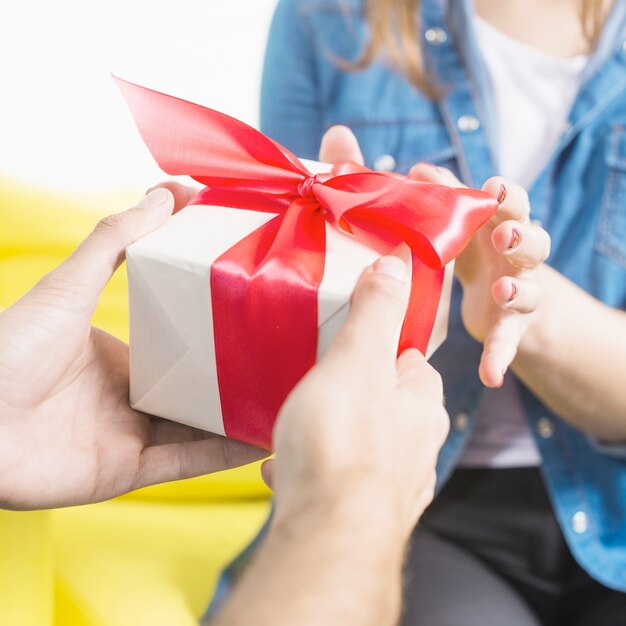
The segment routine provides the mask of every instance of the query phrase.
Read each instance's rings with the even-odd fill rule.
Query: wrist
[[[402,551],[414,524],[404,522],[396,507],[381,494],[386,493],[374,485],[366,484],[343,489],[325,491],[311,490],[296,501],[288,502],[283,506],[278,496],[274,521],[277,532],[292,533],[307,532],[320,530],[326,533],[349,538],[353,541],[375,542],[392,550],[396,548]]]

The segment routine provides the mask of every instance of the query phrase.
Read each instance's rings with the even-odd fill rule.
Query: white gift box
[[[274,214],[222,207],[194,205],[187,207],[169,219],[167,223],[128,248],[126,254],[129,289],[130,319],[130,402],[135,409],[218,434],[224,435],[213,330],[210,279],[211,264],[222,254],[243,238],[273,218]],[[326,224],[326,255],[324,273],[318,294],[318,359],[322,356],[346,319],[351,295],[360,274],[382,254]],[[428,358],[446,338],[453,270],[451,262],[447,267],[440,304],[427,352]],[[303,161],[310,171],[317,173],[329,171],[328,165]]]

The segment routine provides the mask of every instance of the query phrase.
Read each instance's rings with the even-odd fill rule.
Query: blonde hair
[[[370,38],[361,56],[349,68],[356,70],[369,66],[376,57],[385,52],[393,64],[420,90],[431,97],[436,97],[437,90],[432,78],[424,71],[419,34],[420,29],[419,18],[419,8],[420,0],[365,0],[365,11],[370,30]],[[580,0],[580,16],[585,35],[591,44],[596,41],[601,31],[606,13],[606,0]]]

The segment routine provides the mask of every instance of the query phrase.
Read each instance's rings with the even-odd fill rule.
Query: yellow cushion
[[[81,626],[141,624],[194,625],[212,593],[218,572],[253,537],[269,511],[269,491],[261,481],[257,463],[240,469],[145,489],[107,503],[51,512],[24,513],[0,512],[0,624]],[[77,196],[39,190],[0,177],[0,309],[5,308],[27,291],[39,278],[59,264],[90,231],[100,216],[122,210],[137,201],[142,193],[129,193]],[[93,322],[122,339],[128,340],[126,272],[120,270],[104,291]]]

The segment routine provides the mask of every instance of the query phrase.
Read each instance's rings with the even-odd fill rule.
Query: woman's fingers
[[[506,311],[502,311],[495,323],[490,329],[484,341],[483,351],[479,368],[479,376],[484,385],[488,387],[499,387],[503,384],[504,375],[515,357],[521,337],[526,327],[522,320],[522,316],[517,313]]]
[[[347,126],[337,125],[332,127],[324,134],[321,144],[319,157],[321,162],[335,164],[350,161],[363,165],[364,161],[356,136]]]
[[[412,167],[408,175],[411,178],[418,181],[444,185],[457,188],[465,187],[457,177],[448,169],[425,162],[420,162]]]
[[[540,296],[540,291],[536,281],[520,276],[513,277],[505,276],[498,279],[492,286],[492,296],[495,302],[504,309],[523,314],[527,314],[533,312],[539,304]]]
[[[530,208],[530,204],[527,192],[524,188],[519,185],[501,177],[492,177],[486,181],[482,188],[482,190],[497,198],[500,204],[499,209],[491,219],[490,224],[494,227],[506,220],[515,220],[524,223],[529,222]]]
[[[240,466],[256,461],[269,456],[268,451],[215,435],[199,440],[176,443],[167,443],[147,447],[142,451],[140,468],[132,488],[135,489],[155,484],[194,477]]]
[[[499,224],[492,232],[492,243],[496,251],[504,255],[514,268],[533,269],[548,258],[550,251],[550,238],[547,232],[539,226],[529,223],[523,223],[513,220],[508,220]]]

